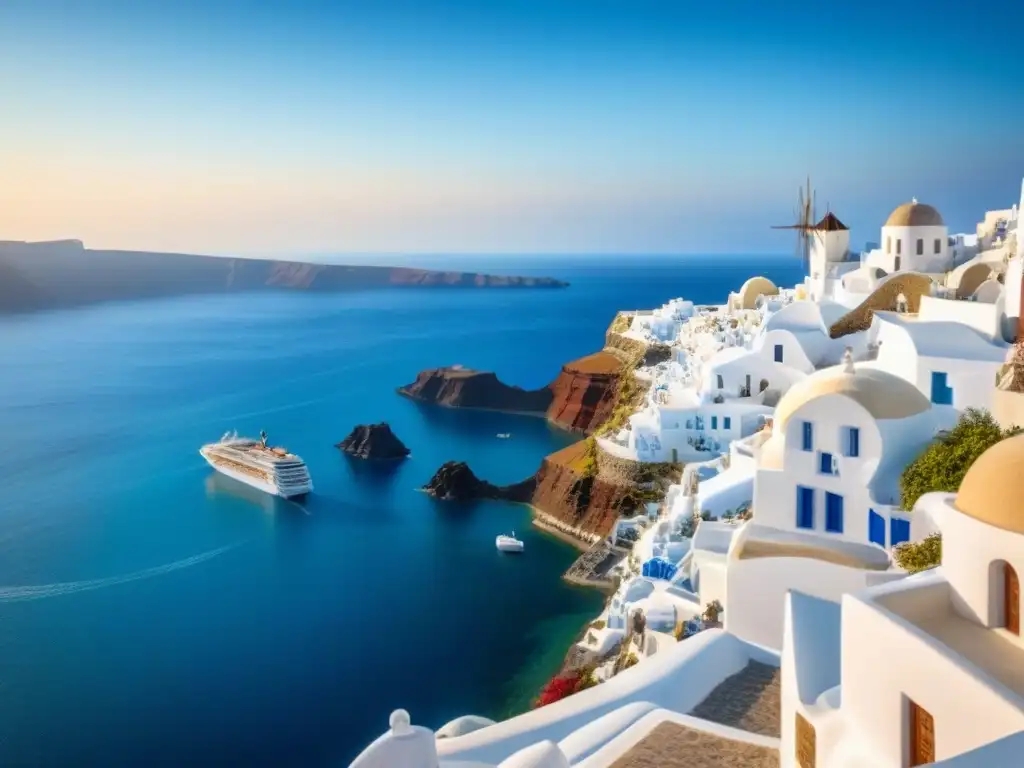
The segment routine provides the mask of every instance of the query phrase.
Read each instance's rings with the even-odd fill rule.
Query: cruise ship
[[[266,431],[261,431],[259,440],[241,437],[234,433],[226,433],[219,442],[205,445],[200,449],[200,454],[218,472],[262,491],[288,499],[302,497],[313,490],[311,478],[303,459],[282,448],[268,446]]]

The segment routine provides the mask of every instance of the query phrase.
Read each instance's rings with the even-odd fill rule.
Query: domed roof
[[[876,419],[903,419],[926,411],[931,407],[929,401],[913,384],[895,375],[879,369],[862,367],[850,370],[840,365],[818,371],[798,382],[786,392],[778,404],[773,417],[773,436],[784,434],[786,424],[793,413],[806,403],[824,395],[837,394],[846,396],[856,401]]]
[[[1001,440],[986,451],[970,466],[959,488],[953,505],[962,513],[997,528],[1016,533],[1024,534],[1024,494],[1021,489],[1020,479],[1024,474],[1024,433]]]
[[[915,199],[896,208],[889,216],[884,226],[891,227],[944,226],[944,222],[939,212],[932,206],[919,203]]]
[[[758,276],[748,279],[742,286],[739,293],[741,309],[752,309],[756,308],[756,302],[759,296],[764,295],[777,295],[779,291],[775,284],[770,280],[762,276]]]

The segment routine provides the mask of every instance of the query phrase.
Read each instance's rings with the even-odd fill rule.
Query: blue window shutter
[[[822,451],[819,455],[819,471],[823,474],[831,474],[832,464],[832,459],[831,454]]]
[[[717,429],[718,417],[716,416],[712,416],[711,419],[711,429]]]
[[[797,527],[805,529],[813,529],[814,525],[814,492],[812,488],[801,486],[797,486]]]
[[[839,495],[826,492],[826,529],[828,532],[843,533],[843,497]]]
[[[726,416],[723,420],[724,422],[723,428],[727,430],[731,429],[731,417]]]
[[[853,457],[859,457],[859,429],[855,427],[851,427],[849,430],[849,435],[848,456]]]
[[[804,451],[809,451],[813,450],[813,426],[811,422],[805,421],[803,423],[803,443],[802,447]]]
[[[774,358],[775,362],[783,363],[783,345],[777,343],[774,347]]]
[[[890,525],[890,537],[891,545],[895,546],[910,540],[910,530],[909,521],[895,518],[891,518]]]
[[[886,547],[886,528],[884,518],[872,509],[869,512],[869,537],[870,541],[883,547]]]

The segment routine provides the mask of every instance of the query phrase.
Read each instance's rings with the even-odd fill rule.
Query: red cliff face
[[[623,364],[618,357],[605,350],[565,365],[559,375],[549,387],[554,396],[546,414],[551,421],[567,429],[590,433],[609,417],[615,405],[617,386]]]
[[[582,534],[596,534],[603,537],[609,534],[628,501],[629,490],[627,486],[615,484],[595,476],[587,476],[574,469],[562,456],[566,451],[575,450],[577,445],[546,457],[535,476],[536,483],[531,502],[533,506]]]

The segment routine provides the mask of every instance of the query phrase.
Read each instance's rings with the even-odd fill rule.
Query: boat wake
[[[159,576],[194,566],[223,554],[241,544],[239,542],[167,564],[146,569],[123,575],[97,579],[30,586],[0,587],[0,602],[6,603],[41,599],[66,595],[103,588]]]

